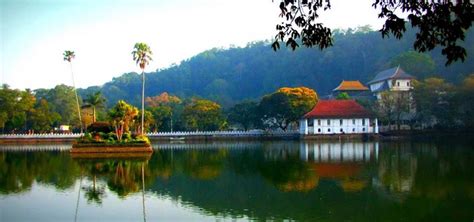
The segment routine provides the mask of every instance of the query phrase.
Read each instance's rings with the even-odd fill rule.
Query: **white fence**
[[[291,136],[295,136],[299,135],[299,131],[272,131],[254,130],[249,131],[203,131],[181,132],[167,132],[147,133],[146,135],[150,137],[178,137],[201,136],[225,137],[253,137],[270,136],[268,137],[274,136],[278,137]]]
[[[78,138],[83,134],[77,133],[62,134],[56,133],[51,133],[47,134],[2,134],[0,135],[0,139],[69,139]]]
[[[254,130],[249,131],[203,131],[181,132],[166,132],[146,133],[146,135],[152,138],[155,137],[191,137],[195,136],[226,137],[285,137],[298,136],[300,132],[296,131],[272,131]],[[63,134],[54,133],[48,134],[1,134],[0,139],[71,139],[78,138],[84,134],[77,133]]]

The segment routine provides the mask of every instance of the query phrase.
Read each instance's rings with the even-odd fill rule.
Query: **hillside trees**
[[[436,65],[430,55],[426,54],[419,53],[414,51],[407,51],[409,52],[404,52],[391,59],[390,66],[393,67],[399,66],[408,73],[415,75],[419,79],[425,79],[428,75],[432,75],[436,67]]]
[[[211,49],[184,60],[178,65],[163,69],[146,73],[147,81],[146,89],[147,95],[158,95],[164,92],[184,98],[198,97],[212,100],[220,104],[225,108],[230,108],[235,104],[245,100],[258,100],[264,95],[271,93],[284,86],[292,87],[301,85],[318,90],[318,95],[327,95],[344,79],[358,80],[364,83],[372,79],[377,73],[390,67],[391,60],[407,52],[414,51],[411,42],[415,40],[416,30],[408,27],[403,39],[399,41],[392,39],[381,39],[378,33],[362,27],[350,30],[341,30],[334,34],[334,46],[322,51],[306,48],[302,48],[295,51],[287,50],[280,50],[274,53],[269,47],[269,42],[253,42],[244,47],[237,47],[225,49]],[[126,73],[99,87],[90,87],[79,91],[83,98],[92,93],[101,90],[107,100],[107,106],[111,107],[119,100],[123,99],[133,105],[140,107],[141,77],[138,73]],[[465,63],[454,63],[447,67],[443,66],[445,58],[441,55],[440,48],[427,53],[435,63],[436,67],[430,74],[436,74],[448,82],[457,83],[461,82],[465,76],[471,73],[474,66],[474,56],[467,57]],[[464,45],[471,55],[474,51],[474,30],[470,29],[466,34],[466,39]],[[224,83],[222,87],[216,83]],[[416,76],[419,73],[410,73]]]
[[[399,0],[374,0],[372,6],[373,7],[380,10],[379,17],[385,19],[385,23],[381,30],[382,37],[386,37],[392,35],[398,39],[402,38],[407,30],[406,26],[409,22],[411,26],[417,28],[416,37],[413,43],[413,48],[420,52],[430,51],[437,47],[442,47],[442,54],[447,58],[446,65],[458,60],[464,61],[467,55],[466,50],[459,42],[465,39],[465,32],[471,27],[474,16],[474,4],[469,0],[456,1],[456,3],[449,1],[421,1]],[[331,29],[318,22],[321,10],[325,11],[331,9],[331,0],[281,0],[279,6],[281,12],[280,16],[284,18],[282,23],[276,25],[277,34],[271,48],[275,50],[280,49],[279,42],[284,42],[293,49],[299,46],[299,40],[304,46],[311,47],[315,46],[321,49],[327,48],[333,45],[333,41]],[[408,16],[406,21],[401,15],[401,13]]]
[[[41,102],[41,98],[47,100],[53,111],[58,113],[61,117],[60,123],[64,125],[71,125],[79,128],[81,123],[80,123],[78,114],[76,110],[76,104],[75,97],[74,88],[63,84],[55,86],[57,87],[50,89],[38,89],[34,91],[36,99]],[[80,102],[82,100],[79,98]]]

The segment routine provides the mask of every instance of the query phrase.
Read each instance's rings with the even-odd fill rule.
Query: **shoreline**
[[[311,141],[335,141],[339,140],[350,141],[386,141],[409,140],[437,140],[447,138],[462,138],[468,140],[474,140],[474,132],[457,130],[453,131],[402,131],[386,132],[378,134],[347,134],[313,135],[301,135],[296,133],[278,134],[272,134],[234,135],[230,134],[224,135],[183,135],[177,136],[173,135],[159,136],[148,135],[149,139],[153,142],[161,142],[180,143],[206,141],[269,141],[276,140]],[[10,138],[4,135],[0,137],[0,144],[14,144],[18,143],[23,144],[37,144],[60,143],[72,143],[76,141],[78,137],[77,136],[71,137],[57,136],[41,137],[19,138],[12,137]]]

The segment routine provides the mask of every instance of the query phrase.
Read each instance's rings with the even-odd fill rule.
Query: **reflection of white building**
[[[395,67],[390,69],[380,72],[376,75],[374,79],[368,82],[369,87],[372,93],[379,99],[381,98],[381,93],[387,91],[397,91],[401,92],[413,90],[412,81],[414,77],[408,74],[402,69],[399,67]]]
[[[343,143],[338,142],[334,143],[300,143],[300,157],[302,160],[316,162],[332,162],[336,163],[343,162],[368,162],[371,160],[377,160],[378,156],[379,148],[378,142],[369,143],[357,142]]]
[[[305,135],[343,134],[355,134],[378,133],[378,127],[377,118],[370,112],[354,100],[320,100],[311,111],[304,116],[300,121],[300,134]]]

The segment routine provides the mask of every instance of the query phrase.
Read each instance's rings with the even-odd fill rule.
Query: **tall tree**
[[[415,102],[417,114],[417,118],[424,126],[431,126],[435,125],[447,127],[449,126],[453,126],[453,120],[455,116],[453,112],[455,108],[453,106],[454,86],[443,79],[434,77],[430,77],[421,81],[415,81],[413,95]]]
[[[72,61],[75,57],[75,55],[74,51],[66,50],[63,54],[64,57],[63,60],[69,62],[70,66],[70,70],[72,79],[73,86],[76,100],[77,109],[80,125],[81,134],[83,131],[81,115],[79,100],[78,95],[76,89],[74,76],[73,72]]]
[[[228,118],[231,123],[236,123],[240,124],[245,130],[251,129],[249,128],[253,126],[255,127],[258,123],[259,122],[257,113],[258,111],[258,103],[251,101],[246,101],[237,104],[228,110]]]
[[[151,54],[152,56],[152,52],[150,48],[147,44],[143,43],[136,43],[134,47],[134,50],[132,51],[133,59],[139,66],[142,71],[142,93],[141,114],[141,134],[143,134],[144,128],[144,118],[145,112],[144,108],[145,92],[145,75],[144,70],[145,68],[149,63],[152,59]]]
[[[310,111],[314,106],[318,100],[318,97],[315,91],[306,87],[296,87],[294,88],[284,87],[279,89],[274,93],[264,96],[259,105],[260,114],[263,119],[261,119],[269,125],[275,124],[283,130],[286,130],[290,123],[294,122],[301,118],[305,113]]]
[[[195,99],[191,104],[186,105],[182,114],[188,130],[219,130],[225,128],[227,123],[222,114],[220,105],[214,102],[209,100],[199,99]]]
[[[105,100],[106,101],[101,92],[102,91],[98,91],[94,93],[89,95],[88,96],[85,100],[85,104],[86,103],[92,106],[93,114],[93,118],[92,122],[96,122],[96,108],[103,108],[105,104]]]

